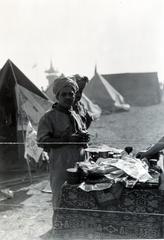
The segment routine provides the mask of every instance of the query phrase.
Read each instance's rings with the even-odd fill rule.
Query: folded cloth
[[[111,165],[117,167],[117,168],[122,170],[128,175],[135,179],[136,179],[141,182],[145,182],[152,178],[150,174],[148,172],[148,167],[140,160],[136,158],[128,157],[128,156],[123,159],[118,159],[118,161],[114,163],[111,163]]]

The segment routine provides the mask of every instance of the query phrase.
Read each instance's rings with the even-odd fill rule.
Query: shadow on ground
[[[9,199],[7,199],[0,201],[0,212],[2,212],[15,209],[16,208],[22,208],[23,206],[24,205],[20,203],[22,202],[28,198],[32,196],[28,194],[27,195],[28,190],[21,190],[19,191],[18,191],[14,193],[14,197]]]

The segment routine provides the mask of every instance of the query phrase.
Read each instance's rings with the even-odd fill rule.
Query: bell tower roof
[[[50,61],[50,65],[49,69],[45,70],[45,73],[51,74],[51,73],[55,74],[59,72],[55,70],[53,66],[52,60]]]

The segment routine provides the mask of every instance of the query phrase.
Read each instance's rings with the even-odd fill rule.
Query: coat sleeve
[[[55,118],[51,119],[51,116],[44,115],[40,120],[39,122],[37,134],[37,140],[38,146],[43,148],[44,150],[48,152],[50,149],[51,148],[56,148],[61,147],[64,143],[69,141],[69,136],[57,136],[55,135],[54,122],[52,125],[52,121],[55,121]]]
[[[53,130],[51,126],[51,123],[47,116],[48,115],[44,115],[40,120],[39,122],[37,134],[37,138],[38,146],[43,148],[46,149],[46,144],[48,147],[48,142],[52,142],[53,134],[54,136]]]

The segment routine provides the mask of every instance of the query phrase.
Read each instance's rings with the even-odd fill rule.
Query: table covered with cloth
[[[70,185],[66,183],[63,186],[62,193],[61,208],[55,210],[56,216],[54,226],[57,235],[62,236],[69,236],[69,239],[73,239],[79,236],[79,239],[89,239],[90,235],[94,239],[124,238],[164,238],[164,197],[161,191],[157,189],[139,189],[141,188],[127,189],[124,188],[118,200],[114,197],[115,188],[102,191],[92,192],[86,192],[80,189],[75,185]],[[120,186],[116,186],[118,189]]]
[[[160,184],[137,184],[132,188],[126,188],[121,182],[117,182],[107,189],[96,191],[90,191],[88,192],[80,189],[78,184],[71,184],[65,183],[62,188],[62,194],[60,208],[55,209],[55,216],[53,224],[54,228],[55,236],[61,239],[110,239],[145,238],[150,239],[164,238],[164,190],[162,186],[164,185],[164,176],[162,172],[160,179]]]

